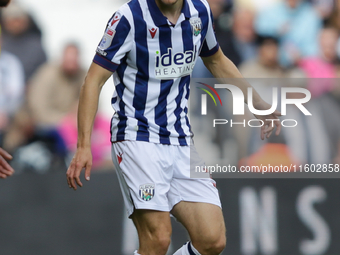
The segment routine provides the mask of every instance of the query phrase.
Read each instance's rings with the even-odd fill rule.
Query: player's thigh
[[[226,231],[224,219],[222,211],[220,207],[216,205],[207,203],[195,202],[188,202],[182,201],[174,206],[171,212],[183,225],[187,230],[194,245],[205,243],[206,244],[211,244],[220,243],[223,245],[226,241]]]
[[[171,157],[166,157],[163,155],[170,155],[169,147],[164,145],[138,141],[123,141],[112,144],[112,157],[122,192],[124,200],[129,216],[137,209],[154,210],[168,212],[170,211],[167,195],[170,188],[170,183],[172,178]]]
[[[169,212],[165,212],[152,210],[135,210],[131,217],[136,227],[139,237],[141,247],[145,246],[160,245],[160,244],[165,246],[169,245],[171,236],[172,229],[171,225],[170,214]]]

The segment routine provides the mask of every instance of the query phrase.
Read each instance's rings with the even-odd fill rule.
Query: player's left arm
[[[232,61],[227,58],[223,53],[221,49],[219,48],[216,53],[210,56],[206,57],[202,57],[203,62],[207,68],[213,75],[216,78],[223,82],[223,79],[233,78],[237,80],[236,84],[232,84],[241,89],[245,97],[245,103],[247,103],[248,93],[248,88],[252,86],[243,78],[243,77],[236,66],[234,65]],[[269,138],[275,127],[272,125],[272,121],[266,121],[266,119],[277,119],[281,115],[279,111],[276,111],[271,114],[262,116],[256,114],[255,117],[263,121],[265,123],[261,128],[261,137],[262,141],[265,137]],[[253,88],[253,104],[256,109],[261,110],[265,110],[270,109],[271,106],[263,100],[257,92]],[[277,128],[275,134],[279,135],[281,128],[281,121],[273,121]]]

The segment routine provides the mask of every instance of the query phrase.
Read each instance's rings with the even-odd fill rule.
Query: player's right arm
[[[85,176],[86,180],[90,180],[90,173],[92,164],[91,141],[91,135],[94,121],[98,106],[99,97],[101,89],[107,80],[112,74],[112,72],[94,63],[92,63],[90,67],[81,90],[80,94],[78,110],[78,131],[77,150],[71,162],[66,174],[69,187],[75,190],[77,189],[77,185],[81,187],[84,186],[80,180],[80,174],[83,168],[85,168]]]
[[[95,116],[97,111],[100,91],[102,87],[107,80],[118,67],[121,63],[121,61],[131,49],[133,42],[133,34],[131,31],[131,26],[127,18],[123,15],[121,11],[117,11],[110,19],[107,24],[103,37],[97,48],[97,52],[93,60],[93,61],[81,90],[78,111],[78,134],[77,151],[67,171],[67,179],[69,187],[75,190],[77,189],[77,185],[83,187],[79,177],[82,169],[85,168],[85,176],[86,180],[90,180],[90,174],[92,163],[92,157],[90,139]]]

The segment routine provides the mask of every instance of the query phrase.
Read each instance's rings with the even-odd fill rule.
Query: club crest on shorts
[[[155,189],[155,185],[153,184],[143,184],[145,185],[140,185],[139,190],[139,194],[141,199],[145,201],[149,201],[154,197]]]
[[[191,25],[194,36],[198,36],[201,32],[202,28],[202,23],[200,18],[198,17],[194,18],[192,18],[189,20]]]

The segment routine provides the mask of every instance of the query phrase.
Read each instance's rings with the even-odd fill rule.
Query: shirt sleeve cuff
[[[202,52],[200,53],[200,57],[208,57],[213,55],[218,51],[219,47],[219,43],[217,43],[216,46],[209,50],[210,51]]]
[[[115,72],[118,67],[118,64],[114,63],[107,59],[97,53],[94,57],[93,62],[108,70],[112,72]]]

